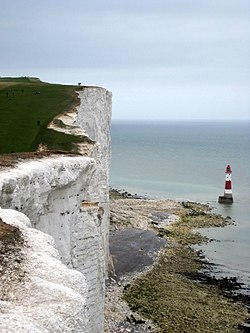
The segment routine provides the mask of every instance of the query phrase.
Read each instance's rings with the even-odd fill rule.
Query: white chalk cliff
[[[80,104],[77,108],[76,113],[69,116],[71,129],[76,135],[84,133],[95,143],[79,147],[83,152],[87,152],[88,156],[60,156],[54,155],[50,157],[20,162],[13,168],[4,169],[0,173],[0,217],[3,223],[16,225],[21,232],[23,243],[21,247],[22,259],[18,261],[18,272],[22,272],[19,283],[15,280],[8,281],[7,288],[0,300],[0,332],[47,332],[100,333],[104,331],[104,298],[106,269],[108,249],[109,209],[109,185],[110,143],[111,93],[102,88],[88,87],[79,92]],[[6,286],[6,273],[0,275]]]

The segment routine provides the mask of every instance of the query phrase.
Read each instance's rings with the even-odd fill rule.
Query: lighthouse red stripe
[[[231,189],[231,181],[226,181],[225,184],[225,189],[227,189],[227,190]]]

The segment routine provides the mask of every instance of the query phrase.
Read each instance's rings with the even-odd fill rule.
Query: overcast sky
[[[244,0],[41,0],[0,0],[0,76],[38,76],[44,81],[63,83],[103,86],[113,92],[113,119],[176,119],[180,120],[193,119],[243,120],[250,119],[250,0]]]

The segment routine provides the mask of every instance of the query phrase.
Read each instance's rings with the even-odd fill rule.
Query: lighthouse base
[[[233,202],[233,198],[232,196],[228,197],[224,196],[219,196],[218,201],[219,203],[228,204],[232,204]]]

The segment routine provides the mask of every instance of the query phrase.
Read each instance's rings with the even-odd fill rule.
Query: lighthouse
[[[221,203],[233,203],[232,188],[231,176],[232,172],[231,167],[230,165],[227,165],[225,173],[225,183],[224,196],[219,196],[218,202]]]

